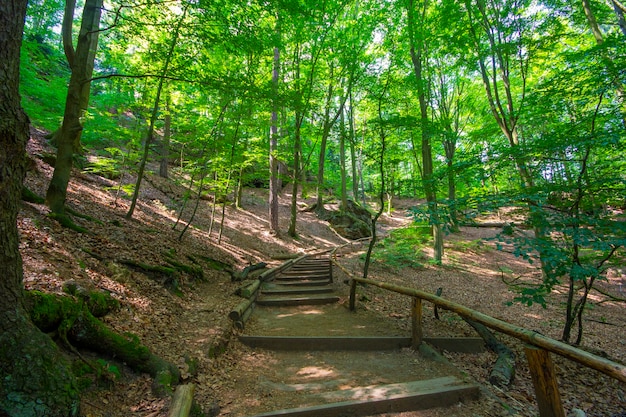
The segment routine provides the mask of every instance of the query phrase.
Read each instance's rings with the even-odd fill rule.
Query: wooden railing
[[[428,301],[439,307],[456,313],[462,317],[473,321],[526,343],[525,351],[534,386],[541,417],[565,417],[565,415],[560,397],[556,375],[549,353],[551,352],[603,373],[622,382],[626,382],[626,366],[620,364],[587,352],[543,335],[537,332],[513,325],[427,292],[373,280],[355,277],[333,258],[333,263],[345,272],[350,279],[350,310],[354,311],[356,307],[356,288],[358,283],[374,286],[413,298],[411,317],[412,323],[412,347],[418,347],[422,342],[423,333],[422,326],[422,300]]]

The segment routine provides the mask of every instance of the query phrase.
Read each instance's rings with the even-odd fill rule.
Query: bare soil
[[[312,253],[347,243],[312,213],[299,212],[298,239],[268,233],[266,189],[247,189],[241,211],[227,204],[221,238],[219,232],[221,206],[217,206],[216,219],[211,228],[212,201],[202,199],[193,224],[180,240],[184,222],[190,219],[194,204],[188,204],[175,228],[185,187],[150,174],[143,182],[139,203],[132,221],[124,218],[129,206],[128,198],[116,198],[117,181],[75,170],[68,192],[68,205],[92,219],[74,218],[91,233],[81,234],[65,229],[48,217],[46,205],[23,203],[19,217],[25,288],[60,293],[65,282],[72,280],[86,287],[106,290],[120,301],[122,308],[103,319],[113,330],[135,333],[153,352],[180,366],[183,382],[196,384],[195,400],[207,415],[248,416],[253,406],[266,410],[291,407],[301,392],[284,390],[282,395],[270,395],[275,380],[258,372],[263,368],[274,369],[275,353],[251,349],[239,344],[227,314],[241,299],[234,293],[241,283],[231,282],[230,274],[205,267],[203,280],[180,276],[182,295],[176,295],[147,274],[125,267],[122,261],[129,259],[164,266],[164,253],[173,254],[183,262],[208,256],[240,269],[252,263],[263,262],[276,267],[279,255]],[[483,240],[499,231],[491,228],[463,228],[460,233],[446,237],[444,266],[434,266],[425,262],[421,268],[396,268],[389,264],[373,263],[370,278],[433,292],[441,286],[444,297],[466,306],[557,339],[561,336],[564,314],[565,287],[560,287],[550,296],[547,308],[508,303],[515,295],[503,281],[536,282],[541,278],[536,268]],[[521,344],[509,337],[499,336],[517,355],[517,376],[509,389],[497,389],[486,381],[495,356],[491,351],[479,355],[443,353],[458,372],[484,386],[481,400],[451,408],[424,412],[392,414],[398,416],[534,416],[538,414]],[[154,397],[149,376],[136,374],[109,358],[122,374],[113,384],[97,380],[86,393],[81,408],[81,416],[166,416],[170,399]],[[554,356],[558,369],[562,400],[568,413],[577,408],[592,416],[610,416],[626,414],[626,386],[599,373]],[[586,317],[583,348],[626,364],[626,305],[594,291]],[[371,287],[359,289],[358,314],[366,314],[373,326],[410,334],[410,299]],[[342,373],[335,378],[353,387],[357,377],[338,370],[350,367],[345,358],[311,352],[297,360],[285,358],[291,372],[320,372],[330,369]],[[49,151],[41,132],[34,131],[28,149],[34,160],[25,185],[43,197],[53,169],[37,156]],[[474,336],[473,330],[454,314],[442,311],[440,321],[425,313],[425,336]],[[406,210],[414,201],[397,201],[393,213],[380,218],[380,234],[409,223]],[[362,274],[364,246],[352,245],[342,253],[341,264],[354,275]],[[618,298],[625,298],[625,268],[611,271],[602,288]],[[373,367],[365,379],[374,381],[388,378],[385,355],[363,356]],[[405,362],[408,375],[425,366],[415,351],[399,351],[393,361]],[[288,230],[290,193],[286,188],[280,199],[280,230]],[[336,270],[337,286],[348,278]],[[194,358],[198,369],[191,369],[184,359]],[[429,366],[434,375],[447,365]],[[314,200],[300,199],[301,208]],[[255,329],[255,316],[247,329]],[[125,175],[124,183],[135,180]],[[510,212],[499,215],[509,219]]]

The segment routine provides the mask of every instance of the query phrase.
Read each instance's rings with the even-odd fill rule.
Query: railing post
[[[537,403],[538,404],[540,417],[565,417],[565,415],[560,396],[556,374],[552,360],[548,351],[533,346],[527,345],[525,348],[525,353],[527,358],[532,379],[535,390]]]
[[[356,303],[356,288],[357,284],[356,280],[352,279],[351,278],[350,285],[350,294],[349,307],[350,311],[355,311]]]
[[[413,297],[412,302],[412,310],[411,314],[412,322],[412,347],[416,349],[421,345],[423,336],[422,323],[422,300],[417,297]]]

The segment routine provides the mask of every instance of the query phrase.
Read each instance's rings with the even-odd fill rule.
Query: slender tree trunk
[[[453,165],[455,151],[456,149],[456,141],[450,140],[444,140],[444,148],[446,156],[448,188],[448,199],[450,220],[450,224],[452,232],[458,232],[459,228],[458,215],[456,207],[456,178]]]
[[[355,125],[354,120],[354,111],[351,93],[350,94],[350,106],[348,107],[349,115],[349,142],[351,158],[352,182],[352,192],[354,201],[357,202],[359,201],[359,179],[357,166]]]
[[[294,136],[294,152],[293,183],[291,199],[291,204],[290,223],[288,231],[289,236],[293,237],[297,237],[296,223],[297,225],[297,199],[298,187],[300,179],[301,153],[301,128],[302,118],[300,112],[296,110],[295,117],[296,122]]]
[[[50,338],[34,326],[24,305],[23,269],[19,248],[17,221],[23,180],[26,172],[25,146],[29,136],[29,121],[20,104],[19,86],[20,52],[26,9],[26,0],[0,1],[0,96],[0,379],[0,414],[15,416],[34,416],[42,415],[55,417],[73,415],[78,406],[77,391],[69,365]]]
[[[379,136],[381,147],[379,163],[379,172],[381,180],[381,186],[379,196],[379,208],[371,223],[371,229],[372,237],[369,244],[364,263],[363,278],[367,279],[368,275],[372,252],[377,240],[376,225],[378,220],[382,214],[384,209],[385,183],[385,171],[384,167],[386,147],[386,133],[383,121],[382,103],[386,95],[390,80],[391,66],[390,66],[386,81],[378,101]]]
[[[342,111],[340,116],[340,120],[341,130],[339,141],[340,149],[340,165],[341,187],[341,209],[344,210],[347,208],[347,190],[346,167],[346,152],[345,148],[346,132],[344,111]]]
[[[269,228],[271,233],[279,233],[279,217],[278,212],[279,208],[278,199],[278,163],[276,154],[278,150],[278,96],[278,85],[280,61],[280,52],[278,47],[274,47],[274,54],[272,78],[273,99],[271,119],[270,138],[269,160],[270,170],[269,203]]]
[[[425,85],[427,81],[423,71],[423,65],[425,61],[424,55],[423,33],[416,37],[414,31],[416,27],[416,23],[414,18],[415,8],[413,0],[408,0],[408,19],[410,38],[410,52],[417,84],[422,135],[421,142],[422,163],[423,171],[422,179],[427,201],[432,229],[434,244],[434,260],[438,263],[442,263],[443,251],[443,234],[442,227],[438,212],[435,181],[433,175],[433,163],[431,139],[431,129],[428,117],[428,106],[426,98],[426,90]],[[423,25],[428,5],[428,0],[423,0],[421,11],[421,22]]]
[[[176,26],[165,63],[162,71],[162,75],[159,79],[155,100],[150,121],[149,127],[146,138],[144,142],[144,149],[138,172],[137,180],[134,191],[130,208],[126,215],[126,219],[131,219],[133,215],[137,202],[148,156],[150,150],[150,146],[153,140],[156,121],[159,112],[160,98],[165,80],[169,70],[169,66],[176,46],[181,28],[187,12],[187,6],[186,6],[181,17]]]
[[[227,198],[230,187],[230,184],[232,176],[232,167],[234,164],[235,155],[237,146],[239,130],[241,123],[241,114],[239,114],[235,130],[233,134],[231,149],[228,166],[227,168],[228,172],[226,181],[222,195],[223,200],[222,204],[222,208],[220,224],[220,229],[218,237],[218,245],[221,244],[221,241],[223,233],[225,218],[225,209],[227,202]]]
[[[626,20],[624,14],[626,10],[624,10],[616,0],[612,0],[612,2],[615,14],[617,18],[622,34],[626,37]]]
[[[611,79],[611,81],[615,87],[620,103],[620,107],[622,118],[622,124],[626,129],[626,90],[620,80],[621,78],[619,75],[620,71],[615,65],[613,59],[604,51],[601,52],[603,60]],[[583,9],[593,35],[598,45],[602,45],[604,41],[602,32],[591,7],[590,0],[582,0]],[[624,17],[622,12],[620,15],[621,10],[617,4],[613,2],[614,9],[616,12],[621,28],[626,36],[626,23],[624,23]]]
[[[56,137],[57,147],[57,155],[53,175],[46,194],[46,201],[53,215],[65,218],[65,206],[67,195],[67,189],[73,165],[73,156],[75,151],[80,148],[80,138],[83,127],[81,121],[88,102],[90,79],[92,75],[95,52],[91,48],[97,44],[98,30],[102,4],[102,0],[87,0],[83,9],[82,22],[75,51],[71,41],[71,21],[64,17],[64,45],[71,72],[70,80],[67,93],[63,120],[61,128]],[[65,13],[72,18],[74,10],[72,1],[67,3]],[[89,59],[93,60],[90,64]]]
[[[164,125],[164,129],[163,140],[161,146],[161,158],[160,162],[159,175],[163,178],[168,178],[168,171],[169,153],[170,147],[171,125],[171,119],[170,98],[169,93],[166,98],[166,111]]]
[[[324,174],[326,151],[327,141],[332,127],[330,115],[334,86],[333,71],[333,67],[331,63],[326,100],[324,114],[322,134],[320,143],[318,163],[317,182],[317,195],[316,212],[324,212],[324,204],[323,200],[324,194]]]
[[[243,174],[244,170],[242,165],[239,170],[236,190],[235,193],[235,208],[237,209],[241,209],[242,207],[243,185]]]

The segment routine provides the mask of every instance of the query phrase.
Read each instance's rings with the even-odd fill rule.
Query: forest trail
[[[260,359],[244,383],[258,391],[258,397],[285,398],[286,409],[271,409],[262,401],[255,404],[248,404],[241,410],[230,410],[233,415],[278,416],[364,416],[380,413],[411,411],[449,406],[478,397],[478,385],[462,380],[458,370],[447,363],[423,356],[409,348],[411,340],[403,331],[366,312],[350,312],[346,306],[348,286],[333,281],[332,264],[328,255],[310,257],[303,257],[294,262],[289,262],[262,282],[257,293],[253,296],[256,305],[238,340],[252,349]]]

